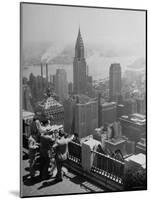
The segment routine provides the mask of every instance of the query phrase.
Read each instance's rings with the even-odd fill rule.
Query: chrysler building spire
[[[80,30],[80,26],[79,25],[79,29],[78,36],[76,41],[75,50],[75,57],[77,57],[79,59],[84,58],[84,46],[83,41]]]

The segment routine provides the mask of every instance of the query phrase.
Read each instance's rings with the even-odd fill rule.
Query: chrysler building
[[[84,55],[84,46],[80,30],[80,27],[79,29],[78,36],[76,41],[75,50],[75,55],[73,63],[73,84],[74,94],[84,94],[86,93],[87,83],[87,70],[86,63]]]

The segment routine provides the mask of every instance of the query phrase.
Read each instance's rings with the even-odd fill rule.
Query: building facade
[[[137,103],[135,99],[131,98],[130,98],[128,99],[127,99],[123,101],[124,107],[124,115],[131,115],[129,114],[137,113]]]
[[[64,130],[65,132],[73,134],[74,132],[74,121],[75,115],[74,111],[75,113],[75,108],[76,100],[72,98],[69,98],[63,102],[64,110]]]
[[[75,132],[78,133],[79,137],[81,138],[85,137],[94,133],[96,126],[97,128],[98,122],[98,112],[97,107],[98,109],[97,101],[90,101],[86,103],[77,103],[75,106]]]
[[[125,115],[120,118],[121,125],[122,129],[122,134],[127,137],[130,141],[134,141],[135,143],[135,144],[140,141],[140,140],[143,136],[145,139],[146,135],[146,119],[145,115],[141,115],[141,114],[140,114],[137,113],[133,114],[126,116]]]
[[[147,113],[145,111],[145,98],[141,97],[140,98],[136,98],[137,109],[137,113],[143,114]]]
[[[69,133],[77,133],[81,139],[82,138],[85,137],[89,135],[93,134],[94,131],[98,124],[98,105],[97,100],[93,99],[90,98],[85,95],[75,95],[68,99],[69,100],[64,101],[64,130]]]
[[[104,126],[107,123],[114,123],[112,122],[116,121],[117,113],[117,106],[116,102],[106,102],[104,103],[99,105],[98,111],[99,113],[98,112],[99,117],[98,118],[100,121],[98,123],[99,128],[100,126]]]
[[[123,114],[124,116],[124,105],[122,104],[118,104],[117,107],[117,121]]]

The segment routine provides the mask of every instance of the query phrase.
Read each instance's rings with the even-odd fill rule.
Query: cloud
[[[45,52],[42,56],[41,58],[41,62],[46,63],[50,62],[50,61],[63,51],[63,46],[62,45],[54,44],[56,45],[51,45]]]
[[[145,60],[142,56],[142,58],[139,58],[134,61],[131,65],[128,65],[128,68],[133,69],[141,69],[145,68]]]

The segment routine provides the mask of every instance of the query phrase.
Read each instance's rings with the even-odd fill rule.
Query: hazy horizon
[[[72,66],[74,54],[74,49],[79,28],[80,26],[81,33],[83,40],[86,54],[86,61],[89,66],[89,73],[95,77],[106,77],[108,74],[109,67],[112,62],[119,62],[123,70],[128,66],[135,64],[145,66],[145,61],[142,62],[141,59],[145,59],[146,48],[145,44],[146,40],[146,31],[145,33],[146,19],[145,12],[141,11],[124,10],[97,8],[77,7],[63,6],[32,4],[22,4],[22,33],[23,55],[25,63],[27,61],[27,66],[34,63],[47,62],[53,60],[56,65],[60,64],[67,69],[67,65]],[[68,73],[68,79],[72,80],[72,67]],[[36,74],[40,73],[38,69],[32,68]],[[30,66],[29,73],[32,69]],[[29,74],[27,71],[23,73]],[[136,63],[138,59],[139,64]]]
[[[145,12],[141,11],[117,10],[111,9],[79,7],[58,6],[50,5],[27,4],[23,4],[22,15],[22,31],[23,47],[27,46],[33,43],[43,43],[48,41],[60,46],[64,46],[75,43],[79,27],[80,25],[81,32],[83,39],[85,45],[90,44],[96,45],[103,44],[110,47],[115,48],[121,49],[127,51],[133,49],[133,54],[137,55],[144,56],[145,48],[145,39],[146,35],[145,30]]]

